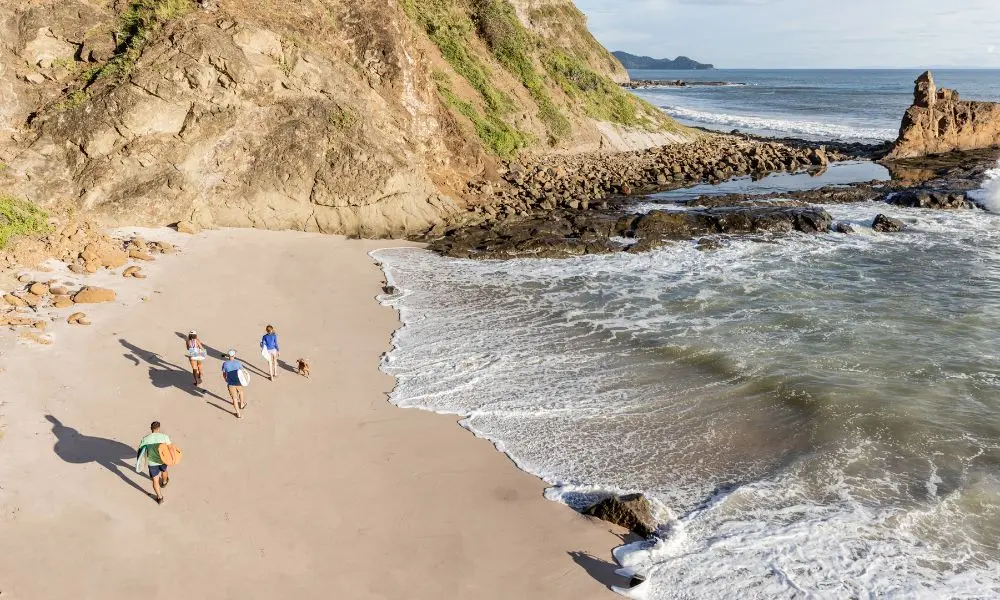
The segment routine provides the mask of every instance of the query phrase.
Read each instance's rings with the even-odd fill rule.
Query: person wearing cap
[[[196,331],[191,330],[185,340],[186,348],[186,354],[190,363],[195,386],[201,385],[203,380],[202,369],[202,363],[207,357],[207,351],[200,340]]]
[[[236,351],[230,348],[224,357],[225,359],[222,365],[222,376],[227,385],[234,409],[237,418],[242,418],[241,410],[247,407],[244,395],[243,386],[239,375],[243,368],[242,364],[236,357]]]

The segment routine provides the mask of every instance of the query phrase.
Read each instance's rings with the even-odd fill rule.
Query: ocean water
[[[685,124],[727,131],[734,129],[765,135],[802,137],[808,139],[876,142],[895,139],[903,113],[912,102],[913,84],[920,70],[723,70],[701,71],[649,71],[635,70],[630,72],[634,79],[655,79],[697,81],[725,81],[735,85],[719,87],[664,88],[637,90],[637,94]],[[937,86],[955,88],[966,99],[1000,101],[1000,70],[934,70]]]
[[[688,241],[649,252],[550,260],[473,261],[446,258],[414,248],[373,252],[397,293],[381,300],[399,310],[403,323],[381,368],[398,379],[390,400],[397,405],[463,416],[462,425],[550,484],[547,497],[576,507],[602,493],[642,491],[655,500],[661,524],[657,540],[617,548],[614,555],[629,573],[642,573],[647,583],[620,593],[649,600],[742,598],[783,599],[1000,599],[1000,164],[973,195],[985,210],[932,211],[863,203],[824,207],[838,220],[856,225],[858,233],[727,239],[720,250],[704,252]],[[822,175],[779,174],[756,180],[745,178],[652,196],[640,209],[653,209],[708,193],[755,192],[779,198],[786,191],[889,177],[878,164],[857,162],[834,165]],[[901,219],[909,228],[899,234],[878,234],[869,228],[877,212]]]

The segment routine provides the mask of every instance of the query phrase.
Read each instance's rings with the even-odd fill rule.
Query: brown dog
[[[297,359],[297,365],[296,372],[300,375],[310,379],[310,367],[309,362],[305,359],[299,358],[301,359]]]

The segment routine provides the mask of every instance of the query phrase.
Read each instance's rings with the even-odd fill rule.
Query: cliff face
[[[101,0],[0,1],[0,190],[56,211],[82,211],[102,217],[106,223],[154,225],[189,219],[203,225],[287,228],[370,236],[393,236],[422,231],[464,208],[466,180],[491,173],[496,159],[520,152],[554,152],[666,142],[684,137],[667,118],[617,89],[609,78],[622,78],[622,69],[586,31],[584,18],[567,0],[282,0],[121,0],[111,3]]]
[[[1000,103],[961,101],[958,93],[954,90],[936,87],[932,74],[928,70],[915,81],[914,103],[904,115],[899,136],[888,158],[907,158],[956,151],[1000,147]]]

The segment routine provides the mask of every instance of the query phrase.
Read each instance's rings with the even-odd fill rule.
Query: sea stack
[[[955,90],[936,87],[932,73],[927,70],[916,80],[913,105],[907,110],[903,118],[898,139],[887,158],[892,159],[907,158],[956,151],[1000,147],[1000,103],[962,101]]]

